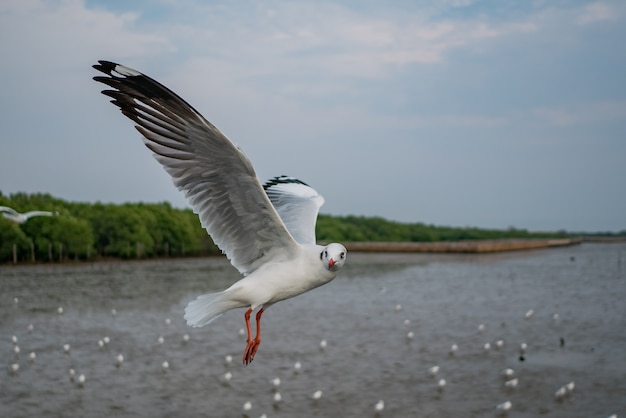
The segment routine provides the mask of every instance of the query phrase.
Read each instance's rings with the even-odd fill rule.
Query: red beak
[[[329,268],[332,268],[336,263],[331,257],[329,260]]]

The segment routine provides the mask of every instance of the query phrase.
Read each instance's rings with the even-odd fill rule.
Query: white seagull
[[[94,68],[107,75],[93,77],[113,89],[103,91],[122,112],[136,124],[145,144],[170,175],[178,189],[183,191],[202,224],[217,245],[244,277],[224,291],[200,296],[185,307],[185,319],[191,327],[205,326],[228,310],[247,307],[244,317],[248,336],[242,363],[250,364],[260,344],[260,320],[263,313],[272,304],[301,294],[331,281],[345,262],[347,251],[343,245],[335,243],[325,246],[315,245],[315,225],[318,212],[325,199],[301,180],[285,176],[277,177],[262,185],[250,161],[239,148],[184,100],[163,85],[136,70],[109,61],[100,61]],[[256,337],[252,337],[249,317],[256,308]]]
[[[54,216],[58,215],[58,212],[40,211],[31,211],[23,213],[20,213],[9,207],[5,206],[0,206],[0,212],[5,218],[15,222],[19,224],[23,224],[27,222],[30,218],[40,216]]]

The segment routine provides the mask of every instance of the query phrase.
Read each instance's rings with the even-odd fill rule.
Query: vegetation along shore
[[[166,203],[129,203],[121,204],[70,202],[45,194],[18,193],[6,196],[0,192],[0,206],[9,206],[20,212],[39,210],[58,212],[58,216],[33,218],[20,225],[0,216],[0,263],[35,262],[106,259],[110,258],[129,259],[176,256],[193,256],[216,255],[221,254],[200,224],[197,216],[189,209],[177,209]],[[449,227],[429,225],[422,223],[400,223],[377,217],[320,215],[317,224],[317,239],[322,242],[343,242],[350,251],[473,252],[503,251],[576,244],[582,239],[609,240],[626,239],[626,232],[583,234],[563,231],[549,232],[532,232],[524,229],[510,228],[502,230],[467,227]]]

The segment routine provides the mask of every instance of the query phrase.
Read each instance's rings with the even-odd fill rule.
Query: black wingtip
[[[95,69],[106,74],[111,75],[111,73],[115,68],[118,64],[110,61],[103,60],[99,60],[98,62],[99,63],[92,66]]]
[[[309,185],[302,181],[296,178],[290,176],[284,175],[280,175],[282,176],[277,176],[268,180],[263,186],[264,190],[266,190],[271,187],[281,184],[301,184],[310,187]]]

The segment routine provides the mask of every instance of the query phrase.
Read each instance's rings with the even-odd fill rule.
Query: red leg
[[[260,334],[260,320],[262,315],[264,311],[264,308],[261,308],[256,315],[256,320],[257,330],[256,337],[252,340],[250,325],[249,320],[252,310],[251,308],[246,311],[244,316],[246,323],[247,330],[248,334],[247,345],[243,355],[243,363],[246,365],[250,363],[253,359],[259,346],[261,341]]]
[[[248,354],[250,350],[251,346],[253,342],[251,334],[250,319],[250,315],[252,312],[252,308],[250,308],[245,312],[244,316],[247,332],[247,345],[243,355],[243,363],[247,365],[251,360],[249,358]]]

